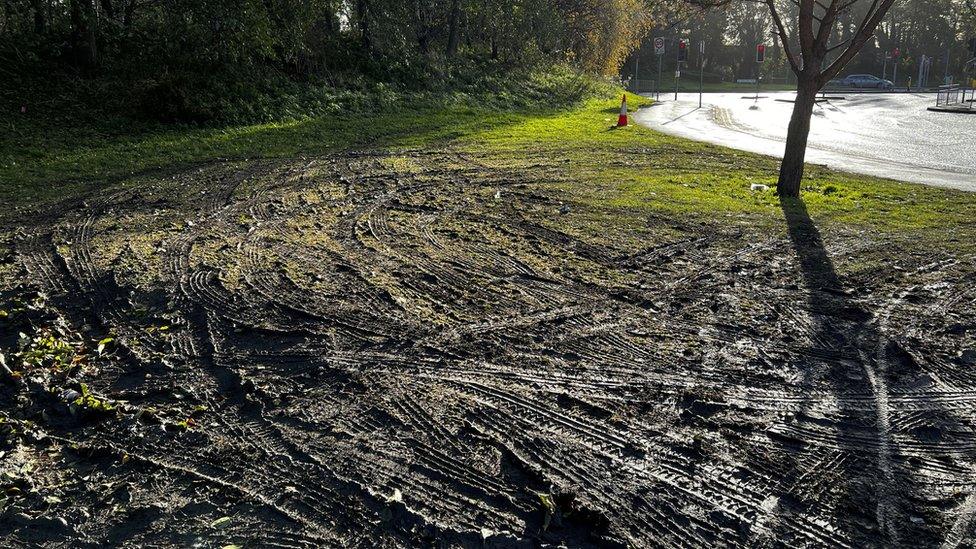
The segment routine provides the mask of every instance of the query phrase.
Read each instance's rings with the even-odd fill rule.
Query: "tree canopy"
[[[339,79],[342,73],[371,71],[378,75],[441,69],[447,60],[457,57],[521,64],[544,60],[572,63],[585,70],[613,74],[643,36],[650,21],[646,0],[0,0],[0,45],[4,58],[13,61],[7,70],[28,70],[43,63],[57,63],[89,75],[112,73],[143,77],[176,72],[205,72],[247,68],[275,69],[294,77],[322,76]]]
[[[968,40],[976,35],[976,0],[896,0],[872,36],[846,66],[844,73],[868,73],[894,80],[894,60],[889,58],[895,49],[899,50],[898,86],[906,86],[910,77],[917,82],[922,55],[931,59],[930,85],[941,84],[946,72],[958,81],[967,60],[972,57],[967,47]],[[707,45],[704,62],[705,80],[715,82],[755,77],[755,46],[762,42],[769,46],[763,81],[795,84],[784,52],[775,34],[775,25],[764,2],[749,1],[716,3],[705,0],[696,7],[685,2],[673,4],[669,17],[658,17],[649,35],[689,37],[694,45],[704,41]],[[850,39],[872,2],[852,2],[851,9],[841,13],[832,44]],[[654,58],[652,45],[646,39],[641,48],[629,57],[621,72],[632,76],[636,58],[640,56],[639,66],[649,67]],[[785,22],[798,22],[799,10],[797,2],[776,0],[776,4]],[[666,71],[674,61],[666,55],[664,61]],[[692,58],[692,69],[697,70],[698,58]],[[828,59],[841,53],[835,50]],[[702,10],[702,3],[711,4]],[[794,50],[799,46],[794,39]]]

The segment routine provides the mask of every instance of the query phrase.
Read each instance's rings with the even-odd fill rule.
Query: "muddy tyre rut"
[[[2,385],[3,469],[32,479],[5,498],[0,533],[7,546],[170,546],[316,547],[757,546],[846,547],[973,544],[975,300],[972,259],[936,253],[898,255],[883,235],[820,229],[802,211],[788,210],[780,231],[646,213],[617,212],[579,202],[560,189],[573,175],[527,153],[522,164],[505,165],[491,155],[447,150],[364,151],[289,162],[219,162],[47,212],[52,221],[9,229],[11,272],[2,297],[41,296],[43,302],[17,330],[56,322],[89,339],[112,336],[112,350],[68,378],[26,372]],[[78,418],[53,396],[78,383],[116,408],[109,418]],[[884,265],[839,275],[833,261],[852,256],[897,259],[899,271]],[[609,231],[621,215],[638,222],[639,231]]]

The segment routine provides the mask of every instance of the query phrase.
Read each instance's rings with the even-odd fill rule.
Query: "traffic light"
[[[899,48],[895,48],[892,52],[892,56],[894,59],[898,59],[899,58],[901,53]]]
[[[976,56],[976,37],[969,39],[969,48],[973,55]]]
[[[686,62],[688,58],[688,41],[685,39],[680,39],[678,43],[678,62]]]
[[[762,63],[765,61],[766,47],[764,44],[758,44],[756,51],[756,63]]]

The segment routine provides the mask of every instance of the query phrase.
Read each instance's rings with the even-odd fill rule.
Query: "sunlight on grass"
[[[216,160],[295,157],[357,148],[446,146],[492,154],[506,162],[518,158],[524,150],[544,154],[553,166],[568,173],[571,183],[558,184],[560,190],[580,201],[604,207],[651,210],[705,216],[718,214],[751,216],[758,222],[778,222],[782,215],[775,193],[750,191],[753,182],[774,187],[778,164],[774,159],[674,137],[634,125],[620,129],[615,128],[620,95],[588,101],[576,108],[543,112],[519,112],[484,109],[475,104],[454,104],[444,107],[421,107],[369,115],[344,115],[298,121],[234,127],[224,129],[168,127],[98,135],[89,128],[63,128],[59,132],[22,131],[23,143],[16,147],[8,136],[0,150],[0,199],[11,204],[43,203],[97,190],[141,174],[150,180],[155,171],[179,170],[188,165]],[[976,195],[851,175],[811,166],[804,182],[803,197],[811,214],[824,220],[888,230],[915,230],[971,223],[971,212],[976,210]],[[651,101],[628,93],[631,112]]]
[[[781,217],[780,204],[774,192],[778,163],[775,159],[669,136],[635,125],[624,129],[612,129],[619,100],[592,100],[576,111],[536,117],[474,134],[467,139],[470,143],[501,151],[517,151],[532,147],[544,147],[569,157],[569,169],[577,182],[564,190],[585,201],[605,206],[647,209],[705,215],[716,213],[760,215],[778,221]],[[913,230],[969,223],[976,204],[975,194],[842,173],[811,165],[804,182],[803,196],[811,214],[833,221],[890,230]],[[628,95],[628,103],[631,107],[647,104],[645,99]],[[752,183],[769,185],[770,191],[756,192],[750,190]]]

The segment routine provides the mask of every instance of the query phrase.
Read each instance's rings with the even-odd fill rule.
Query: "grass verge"
[[[509,164],[525,151],[542,151],[572,177],[556,184],[576,200],[604,207],[670,212],[683,215],[732,216],[759,223],[782,219],[780,204],[773,192],[751,192],[751,183],[775,184],[775,159],[664,135],[642,127],[614,128],[620,96],[590,99],[571,108],[500,110],[467,103],[409,105],[372,114],[354,113],[296,121],[223,128],[151,127],[118,128],[108,132],[88,127],[60,127],[55,119],[31,129],[20,126],[0,147],[0,201],[12,206],[37,205],[94,192],[127,182],[151,180],[154,173],[181,169],[191,164],[222,159],[271,158],[321,154],[350,148],[446,146],[492,152],[500,165]],[[976,210],[976,195],[847,174],[811,165],[803,189],[803,198],[811,214],[819,219],[883,231],[921,233],[961,245],[974,226],[971,213]],[[633,110],[649,104],[646,99],[631,94],[628,101]]]
[[[545,147],[570,159],[570,168],[580,183],[570,190],[585,200],[618,207],[643,208],[683,213],[760,215],[780,211],[780,202],[773,192],[752,192],[751,184],[756,183],[774,187],[779,162],[772,158],[666,135],[637,125],[613,130],[618,100],[592,100],[580,109],[531,118],[481,131],[464,139],[470,146],[483,146],[513,153],[531,147]],[[848,224],[891,230],[934,229],[973,224],[971,213],[976,205],[976,194],[929,187],[845,173],[810,165],[803,186],[803,199],[812,213]],[[629,95],[629,104],[640,107],[649,103],[644,99]]]

